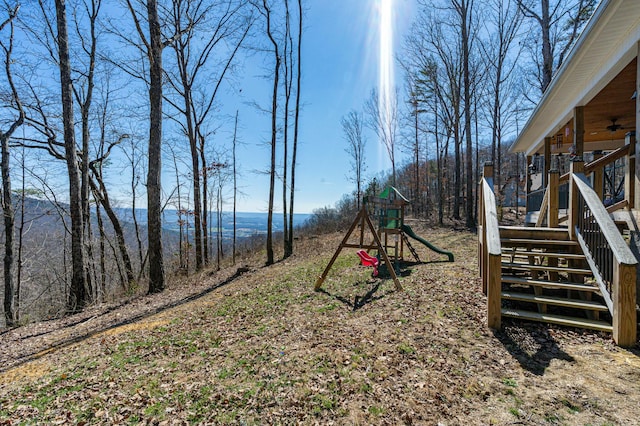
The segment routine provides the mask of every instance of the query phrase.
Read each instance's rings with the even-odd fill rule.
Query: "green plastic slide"
[[[442,254],[448,256],[448,262],[454,262],[454,256],[451,252],[440,249],[432,244],[428,241],[415,234],[412,229],[409,225],[403,224],[400,229],[406,234],[412,238],[420,242],[429,248],[437,253]]]

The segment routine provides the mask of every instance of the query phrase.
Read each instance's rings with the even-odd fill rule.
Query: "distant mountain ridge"
[[[29,197],[24,197],[25,222],[44,231],[60,230],[62,225],[62,213],[68,220],[68,204]],[[267,213],[261,212],[237,212],[236,217],[236,230],[238,239],[266,234],[267,230]],[[170,235],[179,232],[178,214],[176,209],[166,209],[163,214],[163,229]],[[131,208],[120,207],[114,209],[119,218],[124,229],[129,231],[133,226],[133,212]],[[223,232],[224,239],[231,239],[233,234],[233,213],[224,211],[221,225]],[[136,209],[136,218],[142,231],[146,232],[147,209]],[[294,227],[298,227],[304,224],[312,215],[308,214],[294,214],[293,221]],[[275,233],[283,230],[283,219],[280,213],[274,214],[273,227]],[[16,227],[20,224],[21,198],[15,195],[14,202],[16,221]],[[214,233],[218,226],[215,215],[211,215],[210,227]],[[193,225],[190,218],[183,217],[189,221],[188,230],[193,231]],[[92,209],[92,222],[95,222],[95,205]],[[108,220],[105,216],[104,224],[110,227]]]
[[[268,214],[263,212],[236,212],[236,229],[238,238],[250,237],[267,233],[267,222]],[[179,218],[177,210],[173,209],[166,209],[163,213],[163,228],[168,231],[179,232]],[[222,216],[222,221],[221,226],[223,230],[223,235],[225,239],[231,239],[233,232],[233,212],[224,212]],[[129,208],[118,208],[114,209],[123,222],[133,222],[133,211]],[[294,214],[293,221],[294,228],[303,225],[312,216],[312,214]],[[283,230],[283,222],[281,213],[274,214],[273,229],[276,233]],[[147,216],[146,209],[136,209],[136,218],[140,226],[146,224]],[[218,227],[215,214],[210,216],[209,226],[214,232]],[[189,217],[183,217],[183,220],[189,220],[189,230],[193,229],[193,225]]]

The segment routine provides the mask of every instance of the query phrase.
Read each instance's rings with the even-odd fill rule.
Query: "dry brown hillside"
[[[391,280],[370,278],[371,270],[358,265],[354,249],[341,255],[319,293],[312,289],[343,235],[337,234],[299,240],[296,256],[269,268],[249,267],[202,275],[187,285],[175,285],[162,295],[134,300],[122,305],[97,307],[75,317],[25,327],[0,334],[0,424],[374,424],[457,425],[518,424],[623,425],[637,424],[640,404],[640,351],[614,347],[609,335],[536,324],[509,323],[497,333],[485,327],[485,299],[477,276],[476,239],[474,233],[428,228],[415,224],[416,233],[456,255],[455,263],[449,263],[415,243],[424,264],[405,264],[400,279],[405,291],[395,291]]]

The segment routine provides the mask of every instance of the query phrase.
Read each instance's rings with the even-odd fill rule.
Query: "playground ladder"
[[[420,262],[420,259],[417,252],[413,246],[410,243],[405,233],[402,233],[402,237],[406,245],[417,262]]]

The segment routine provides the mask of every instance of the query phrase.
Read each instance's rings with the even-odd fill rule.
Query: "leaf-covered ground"
[[[22,331],[22,339],[13,332],[0,335],[1,356],[6,366],[0,374],[0,424],[396,424],[454,425],[521,424],[622,425],[637,424],[640,407],[640,351],[617,348],[608,335],[536,324],[508,323],[500,333],[486,328],[485,302],[477,275],[476,236],[466,232],[425,228],[412,224],[418,234],[456,255],[455,263],[440,262],[445,259],[414,243],[424,263],[405,265],[401,270],[403,291],[395,291],[391,279],[371,279],[371,270],[358,265],[355,249],[342,252],[319,293],[312,288],[343,236],[339,234],[300,240],[297,256],[267,268],[253,268],[241,274],[202,275],[192,288],[171,289],[172,300],[149,298],[75,321],[88,329],[76,330],[72,318],[56,332],[54,324],[39,333]]]

